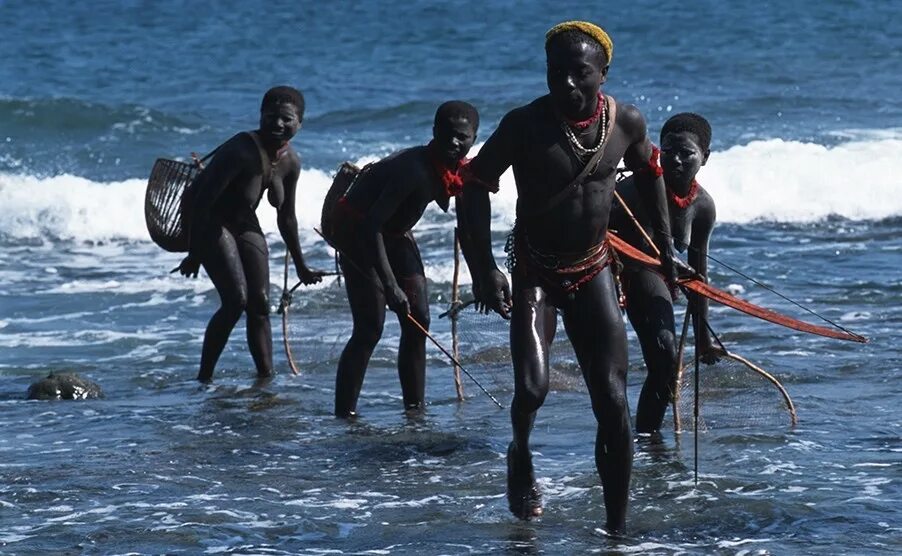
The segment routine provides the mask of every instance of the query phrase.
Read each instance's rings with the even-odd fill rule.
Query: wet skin
[[[269,252],[255,213],[257,207],[265,192],[269,202],[277,211],[278,228],[292,258],[299,279],[306,285],[321,281],[321,274],[306,267],[298,236],[295,209],[298,176],[300,172],[300,157],[288,143],[300,128],[302,115],[292,103],[280,103],[265,107],[261,112],[259,129],[255,131],[272,165],[268,182],[264,184],[263,163],[258,148],[246,133],[235,135],[222,146],[194,185],[197,189],[192,211],[191,244],[188,256],[180,264],[180,272],[186,276],[196,277],[201,264],[216,287],[221,304],[208,323],[204,338],[198,380],[206,382],[212,379],[215,366],[237,321],[245,313],[247,324],[247,341],[259,378],[269,377],[273,374],[271,326],[269,320]]]
[[[627,301],[627,315],[639,339],[648,373],[641,392],[637,409],[636,430],[640,433],[651,433],[659,430],[676,387],[678,341],[675,334],[673,303],[668,286],[660,274],[640,266],[627,264],[621,277]],[[680,251],[688,250],[688,264],[704,277],[707,273],[707,249],[716,216],[713,198],[701,187],[697,196],[685,209],[669,201],[670,228],[675,248]],[[706,163],[709,153],[700,146],[697,136],[689,131],[667,134],[662,140],[661,162],[667,187],[680,197],[685,197],[700,168]],[[699,352],[706,363],[716,363],[719,351],[712,346],[708,329],[701,323],[707,319],[708,303],[706,298],[693,296],[690,300]],[[617,185],[617,190],[650,237],[657,237],[635,181],[631,176]],[[617,229],[623,239],[642,249],[650,255],[654,253],[625,211],[617,204],[612,213],[612,228]]]
[[[336,375],[335,416],[350,417],[356,415],[357,403],[369,360],[383,332],[386,305],[398,315],[401,331],[398,359],[398,370],[405,410],[419,410],[425,406],[425,335],[409,319],[408,314],[428,330],[430,322],[425,273],[417,245],[410,230],[420,219],[429,203],[435,201],[443,210],[448,211],[449,199],[433,163],[434,156],[454,168],[468,152],[476,138],[476,127],[463,117],[441,120],[433,129],[433,145],[416,147],[396,153],[368,167],[346,194],[347,204],[355,214],[336,212],[337,242],[341,249],[340,260],[353,318],[352,334],[341,355]]]
[[[625,386],[627,363],[626,336],[609,267],[569,296],[543,287],[525,273],[514,270],[512,292],[496,264],[491,250],[489,197],[485,189],[469,183],[457,203],[464,253],[477,285],[473,291],[484,304],[511,319],[511,349],[515,374],[515,391],[511,409],[513,440],[508,452],[508,497],[512,513],[525,520],[541,514],[542,510],[533,475],[529,439],[536,415],[548,392],[548,350],[556,318],[555,308],[560,309],[590,393],[592,409],[598,424],[595,453],[597,471],[603,483],[608,532],[616,533],[624,530],[633,449]],[[536,218],[534,211],[571,182],[585,164],[574,153],[563,131],[561,114],[572,120],[586,119],[596,111],[598,90],[607,76],[607,60],[587,41],[575,44],[552,42],[547,53],[547,75],[549,94],[507,114],[471,164],[474,175],[490,182],[512,165],[518,194],[518,222],[533,247],[547,253],[579,253],[596,245],[605,239],[615,183],[615,168],[622,159],[629,168],[645,168],[652,151],[642,114],[632,105],[619,105],[612,133],[598,167],[577,192]],[[647,206],[654,207],[655,225],[667,231],[668,225],[663,181],[645,172],[642,179]],[[583,146],[596,145],[600,126],[597,122],[577,136]],[[662,242],[661,251],[670,253],[669,247]]]

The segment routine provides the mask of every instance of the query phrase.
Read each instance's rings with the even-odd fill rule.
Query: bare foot
[[[518,519],[527,520],[541,516],[543,512],[540,494],[536,483],[530,453],[523,456],[517,455],[513,442],[508,446],[507,459],[507,480],[508,484],[507,495],[510,510]]]
[[[270,372],[265,374],[258,374],[257,377],[251,387],[251,389],[257,390],[261,390],[269,386],[273,382],[274,378],[274,374]]]

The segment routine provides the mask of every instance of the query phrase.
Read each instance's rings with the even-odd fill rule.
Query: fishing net
[[[777,378],[737,355],[730,352],[714,365],[701,365],[699,374],[700,430],[711,428],[758,428],[779,427],[796,424],[796,414],[791,398]],[[476,311],[467,303],[456,312],[457,324],[456,346],[458,360],[473,375],[494,392],[508,392],[513,390],[513,373],[509,337],[510,331],[509,322],[495,313],[483,314]],[[580,369],[562,327],[558,324],[558,330],[549,352],[549,370],[550,388],[554,391],[584,391],[585,386]],[[691,430],[694,412],[694,370],[691,365],[692,361],[685,361],[681,378],[675,418],[683,430]]]
[[[292,295],[298,286],[288,290],[289,268],[289,255],[285,256],[283,295],[278,311],[282,318],[283,344],[290,367],[295,374],[318,367],[334,369],[350,333],[350,310],[338,267],[338,252],[335,256],[335,267],[334,278],[325,278],[328,287],[309,291],[299,296]],[[326,195],[322,207],[319,233],[331,246],[336,237],[333,216],[338,201],[347,191],[361,172],[361,168],[349,162],[344,162],[340,166]],[[379,349],[384,343],[380,342],[374,355],[377,359],[385,355]],[[392,326],[386,320],[386,328]]]
[[[468,371],[494,392],[512,392],[514,384],[512,359],[510,349],[510,323],[494,312],[484,314],[474,310],[471,302],[462,305],[456,315],[457,321],[456,343],[459,354],[458,359]],[[549,388],[553,391],[585,391],[585,385],[579,365],[576,361],[571,345],[558,320],[557,329],[549,350]]]
[[[737,354],[728,352],[714,365],[701,364],[699,375],[699,429],[754,428],[763,429],[795,425],[797,419],[793,402],[779,379]],[[513,370],[510,349],[510,323],[494,313],[484,314],[477,312],[468,304],[464,304],[456,311],[457,333],[454,339],[457,358],[468,371],[493,392],[508,392],[513,390]],[[585,384],[571,346],[559,324],[558,329],[549,351],[549,370],[550,388],[554,391],[585,391]],[[693,426],[695,395],[695,379],[692,361],[684,361],[677,400],[673,407],[675,430],[691,430]]]
[[[513,391],[513,374],[509,342],[509,322],[493,312],[486,314],[475,310],[474,302],[470,301],[457,305],[439,317],[448,320],[451,330],[452,353],[472,377],[497,397],[500,393]]]
[[[165,250],[173,252],[186,252],[189,246],[189,232],[187,223],[183,217],[182,204],[183,193],[187,187],[196,177],[200,170],[199,164],[193,162],[189,163],[160,158],[156,160],[150,175],[146,189],[144,210],[146,223],[151,239]]]
[[[793,426],[797,419],[791,397],[777,378],[733,352],[712,365],[700,364],[699,383],[699,430],[723,429],[765,429]],[[486,314],[476,311],[472,301],[458,304],[432,321],[431,332],[454,356],[469,376],[459,380],[459,395],[477,393],[480,386],[499,400],[509,399],[514,385],[509,322],[493,312]],[[298,372],[333,372],[350,333],[348,301],[339,277],[329,277],[326,287],[283,297],[281,308],[284,347],[291,366]],[[549,378],[551,391],[585,391],[585,385],[571,346],[559,324],[549,355]],[[675,430],[688,431],[693,429],[695,394],[695,375],[690,353],[684,360],[677,400],[672,408]],[[397,356],[397,344],[392,342],[379,342],[371,362],[393,367]],[[397,336],[399,332],[396,318],[386,318],[384,336]]]
[[[699,404],[699,430],[756,428],[762,429],[795,425],[796,420],[795,410],[790,397],[780,382],[772,375],[753,365],[747,364],[743,358],[729,354],[713,365],[700,364],[698,392]],[[678,397],[674,407],[675,430],[693,430],[695,395],[695,373],[693,361],[686,361],[679,385]]]
[[[296,295],[291,294],[283,295],[278,312],[281,316],[283,339],[283,346],[289,366],[295,374],[317,370],[335,370],[342,350],[350,335],[350,310],[345,291],[338,278],[326,277],[326,287],[310,290],[305,290]]]

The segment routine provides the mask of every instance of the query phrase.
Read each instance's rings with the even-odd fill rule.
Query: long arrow
[[[504,410],[504,406],[473,376],[466,369],[450,352],[443,347],[413,315],[406,313],[406,318],[416,327],[457,367],[487,396],[500,408]],[[364,276],[369,277],[369,274],[365,272],[349,257],[338,247],[331,241],[318,229],[314,227],[314,230],[324,241],[338,253],[344,256],[344,260],[348,262],[359,272]],[[382,288],[382,283],[375,282],[377,287]]]

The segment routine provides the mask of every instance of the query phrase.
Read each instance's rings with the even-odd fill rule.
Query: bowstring
[[[784,300],[840,330],[856,337],[863,337],[858,334],[783,294],[775,289],[752,277],[746,274],[706,252],[705,254],[706,258],[716,263],[772,293]],[[640,231],[644,232],[640,224],[629,208],[619,195],[616,200],[621,204],[628,213],[631,219]],[[669,233],[659,229],[654,229],[655,233],[659,233],[672,242],[676,239]],[[689,245],[686,249],[698,252],[698,249]],[[657,252],[657,248],[652,241],[649,245]],[[648,239],[643,232],[643,239],[648,243]],[[618,171],[619,175],[623,176],[623,172]]]

